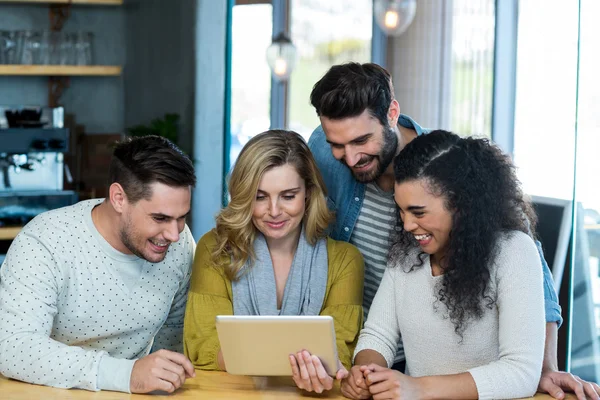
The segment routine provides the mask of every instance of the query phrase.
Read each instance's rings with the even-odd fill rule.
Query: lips
[[[374,157],[372,157],[365,162],[365,161],[362,161],[354,165],[353,169],[356,170],[361,171],[369,168],[371,164],[374,159]]]
[[[150,240],[148,240],[150,244],[153,251],[157,253],[163,253],[167,251],[170,244],[170,242],[161,242]]]
[[[271,228],[274,229],[278,229],[284,226],[286,221],[273,222],[267,221],[264,223]]]

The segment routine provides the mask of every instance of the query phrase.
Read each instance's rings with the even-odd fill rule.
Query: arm
[[[545,311],[546,321],[548,324],[553,323],[559,327],[562,323],[561,308],[558,302],[558,297],[554,287],[554,283],[552,275],[544,256],[540,241],[535,241],[536,245],[542,267],[544,282],[544,289]],[[547,340],[546,346],[550,345],[556,347],[556,341],[550,344]],[[553,360],[548,361],[556,363],[556,358]],[[553,352],[556,357],[556,349]]]
[[[548,393],[553,397],[557,399],[564,399],[565,395],[564,391],[574,392],[579,400],[585,400],[586,398],[595,399],[600,399],[600,387],[597,383],[585,381],[577,376],[564,372],[558,370],[557,361],[557,354],[556,350],[557,346],[558,328],[556,323],[546,323],[546,342],[542,375],[537,391]]]
[[[230,284],[222,269],[217,269],[211,259],[211,252],[214,245],[214,234],[209,231],[200,241],[196,249],[184,322],[184,347],[185,353],[196,367],[205,370],[212,370],[223,369],[224,365],[219,365],[218,360],[220,353],[220,345],[216,329],[215,320],[216,315],[232,315],[233,311]]]
[[[386,363],[381,366],[392,367],[395,358],[400,334],[398,327],[397,314],[395,294],[396,288],[394,274],[398,273],[398,268],[386,268],[385,272],[368,314],[368,317],[364,327],[360,334],[354,357],[354,365],[365,365],[361,363],[365,361],[375,361],[378,365],[381,360],[377,358],[374,360],[372,354],[367,357],[367,353],[357,360],[358,355],[365,350],[370,350],[379,354]]]
[[[177,270],[184,270],[184,275],[179,288],[174,298],[170,312],[164,324],[155,337],[152,352],[161,349],[165,349],[180,353],[183,353],[183,324],[190,281],[191,269],[195,246],[193,237],[189,229],[186,224],[180,240],[184,241],[183,245],[186,257],[183,261],[183,267],[177,266]]]
[[[469,370],[476,384],[480,398],[513,398],[530,396],[535,393],[540,374],[544,352],[545,322],[544,324],[543,281],[538,252],[530,238],[521,233],[513,233],[511,237],[504,241],[495,262],[497,267],[492,276],[496,281],[496,305],[499,317],[499,359],[486,365]]]
[[[362,306],[364,274],[364,264],[362,256],[358,250],[350,244],[335,241],[335,252],[330,253],[329,268],[335,270],[331,275],[330,288],[328,294],[320,314],[333,316],[334,320],[338,358],[347,370],[351,367],[351,359],[363,321],[363,311]]]
[[[108,389],[128,392],[131,372],[135,361],[110,357],[106,351],[87,351],[81,348],[64,344],[50,338],[57,309],[57,299],[66,284],[60,269],[52,255],[52,251],[36,237],[25,230],[13,242],[0,272],[0,372],[7,377],[32,383],[64,388],[78,388],[90,390]],[[100,377],[110,375],[115,376],[116,380],[103,383]]]
[[[544,337],[543,294],[542,275],[538,256],[532,240],[523,234],[515,234],[504,243],[495,261],[497,268],[492,271],[492,278],[496,283],[496,306],[498,310],[499,344],[499,360],[471,369],[467,372],[450,375],[414,378],[374,365],[360,367],[364,372],[371,393],[391,395],[401,394],[410,398],[440,399],[447,398],[461,399],[516,398],[527,397],[534,394],[541,370],[543,355]]]

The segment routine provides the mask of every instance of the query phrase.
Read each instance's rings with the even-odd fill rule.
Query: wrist
[[[436,394],[436,386],[432,384],[430,377],[424,376],[426,377],[410,378],[415,380],[415,383],[418,389],[418,398],[425,400],[431,400],[439,398]]]
[[[543,366],[542,367],[542,374],[549,372],[554,372],[559,371],[559,369],[556,363],[550,362],[544,362]]]

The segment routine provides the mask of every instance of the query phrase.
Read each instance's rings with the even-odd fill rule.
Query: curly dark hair
[[[396,158],[394,164],[395,182],[399,183],[415,180],[424,180],[434,196],[443,196],[446,209],[452,211],[452,225],[447,249],[441,264],[444,271],[443,278],[436,294],[437,299],[447,307],[449,317],[455,327],[455,332],[462,337],[469,320],[481,318],[485,308],[492,308],[495,295],[489,291],[490,268],[496,257],[498,233],[514,230],[519,230],[533,237],[535,233],[536,216],[529,201],[525,199],[511,159],[486,139],[464,138],[447,131],[437,130],[416,138],[407,145]],[[390,251],[390,266],[397,265],[399,261],[416,254],[415,249],[418,245],[413,235],[403,230],[400,218],[399,229]],[[427,254],[421,252],[407,273],[422,266]]]

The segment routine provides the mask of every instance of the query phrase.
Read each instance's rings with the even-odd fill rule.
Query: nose
[[[165,239],[171,242],[176,242],[179,240],[179,236],[180,232],[178,221],[171,221],[173,222],[169,223],[163,232],[163,235]]]
[[[345,162],[348,166],[352,167],[356,165],[360,160],[361,158],[360,153],[354,151],[350,148],[345,148],[344,152],[344,156]]]
[[[409,215],[405,214],[403,217],[403,222],[404,230],[408,232],[411,232],[417,229],[418,226],[414,218]]]
[[[281,210],[278,203],[278,199],[277,198],[273,198],[269,203],[269,215],[272,217],[276,217],[281,214]]]

